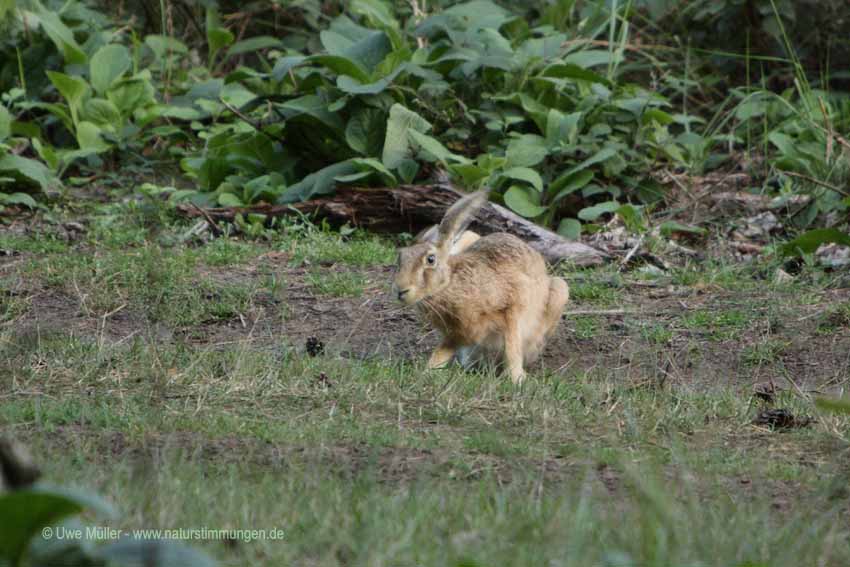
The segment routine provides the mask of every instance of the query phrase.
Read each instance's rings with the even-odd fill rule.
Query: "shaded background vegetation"
[[[86,186],[130,165],[143,175],[173,167],[172,183],[146,185],[143,191],[206,206],[237,206],[260,202],[289,203],[332,192],[337,184],[390,184],[428,180],[441,167],[462,187],[494,186],[496,200],[571,239],[595,230],[612,215],[620,215],[631,230],[645,230],[670,201],[670,172],[699,176],[713,170],[744,170],[752,176],[751,192],[783,197],[806,195],[801,207],[786,212],[792,227],[841,226],[847,206],[847,125],[845,16],[840,2],[794,2],[777,0],[585,2],[574,0],[523,3],[459,2],[251,2],[173,1],[128,3],[8,1],[1,12],[5,39],[0,57],[4,108],[0,112],[0,136],[5,142],[1,167],[5,203],[34,207],[43,197],[70,185]]]

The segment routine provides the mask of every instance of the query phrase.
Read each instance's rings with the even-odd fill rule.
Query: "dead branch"
[[[394,187],[368,188],[338,187],[336,194],[287,205],[275,205],[263,204],[246,207],[204,209],[206,215],[189,205],[178,205],[178,212],[188,217],[202,216],[221,221],[232,221],[237,214],[263,214],[273,218],[295,214],[312,215],[336,225],[349,224],[376,232],[407,233],[414,234],[425,227],[439,222],[445,212],[462,194],[448,184],[438,183],[430,185],[405,185]],[[477,212],[470,229],[485,235],[496,232],[507,232],[520,237],[544,256],[550,264],[567,261],[579,266],[599,265],[610,257],[607,253],[579,242],[567,241],[559,235],[533,223],[496,204],[490,203]]]

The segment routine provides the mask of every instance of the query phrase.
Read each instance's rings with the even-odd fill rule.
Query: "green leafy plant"
[[[67,565],[95,566],[121,564],[140,564],[161,566],[180,565],[200,567],[212,566],[216,563],[206,555],[179,542],[167,540],[121,536],[120,531],[103,527],[93,528],[82,523],[77,516],[85,512],[94,513],[113,520],[117,514],[110,505],[93,493],[76,489],[54,486],[37,481],[39,474],[28,453],[17,443],[7,439],[0,439],[1,486],[11,489],[0,493],[0,524],[3,536],[0,540],[0,563],[16,566]],[[104,529],[110,530],[108,538],[102,535]],[[98,544],[99,539],[108,539],[108,543]]]

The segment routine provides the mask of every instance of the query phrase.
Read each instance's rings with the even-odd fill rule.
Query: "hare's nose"
[[[397,294],[399,300],[402,300],[405,295],[409,292],[409,289],[405,289],[403,290],[399,290]]]

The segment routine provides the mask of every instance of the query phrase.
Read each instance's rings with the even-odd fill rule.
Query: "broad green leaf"
[[[567,54],[563,60],[565,64],[572,64],[582,68],[589,68],[594,66],[605,65],[617,60],[618,56],[608,51],[598,50],[583,50]]]
[[[316,95],[307,95],[276,105],[277,107],[286,111],[285,114],[288,119],[302,115],[307,115],[317,120],[336,131],[343,132],[344,124],[339,115],[328,111],[326,102],[323,98]]]
[[[506,22],[512,18],[511,14],[504,8],[488,0],[473,0],[456,4],[424,20],[416,30],[418,35],[429,36],[440,31],[444,31],[450,28],[464,30],[467,34],[471,34],[481,29],[498,29]]]
[[[110,146],[101,136],[103,130],[94,123],[86,121],[81,121],[77,126],[77,130],[76,134],[79,147],[84,150],[90,149],[99,152],[108,150]]]
[[[324,30],[320,32],[319,37],[322,45],[329,54],[333,54],[340,55],[345,53],[356,41],[333,30]]]
[[[344,54],[347,57],[356,61],[371,72],[379,64],[383,61],[388,54],[392,52],[392,45],[387,34],[382,31],[373,31],[367,37],[351,46]]]
[[[614,213],[621,207],[620,203],[613,201],[608,201],[589,207],[583,209],[579,211],[578,216],[581,220],[590,221],[594,221],[602,215],[608,213]]]
[[[408,129],[408,136],[419,148],[432,156],[437,160],[445,163],[450,161],[459,162],[464,162],[468,161],[466,157],[455,154],[450,151],[437,140],[431,136],[418,132],[413,129]]]
[[[337,78],[337,87],[344,92],[351,94],[378,94],[385,90],[395,79],[401,73],[406,70],[406,65],[401,65],[385,77],[377,81],[367,84],[363,84],[350,76],[342,75]]]
[[[188,50],[187,46],[182,42],[174,38],[169,36],[152,34],[145,37],[145,43],[153,52],[157,59],[161,59],[171,53],[182,54],[186,54]]]
[[[524,181],[528,183],[539,192],[543,192],[543,182],[541,177],[535,170],[525,167],[514,167],[504,171],[500,175],[503,177],[516,180]]]
[[[451,164],[447,167],[453,175],[461,178],[462,184],[466,187],[477,187],[479,183],[488,178],[492,172],[491,169],[483,167],[479,164],[470,162],[471,163]]]
[[[569,240],[578,241],[580,237],[582,226],[578,220],[570,218],[565,218],[560,221],[557,231],[558,234]]]
[[[850,247],[850,235],[833,228],[811,230],[807,232],[784,245],[781,250],[782,254],[786,256],[794,256],[802,254],[810,254],[815,252],[822,244],[835,243]]]
[[[129,50],[122,45],[114,44],[109,44],[98,50],[92,57],[90,63],[90,73],[92,86],[98,93],[103,94],[125,73],[131,68],[132,62]]]
[[[795,141],[789,136],[777,131],[773,131],[768,135],[768,139],[772,144],[778,148],[783,155],[791,157],[794,157],[799,155],[795,148]]]
[[[365,39],[375,32],[375,30],[359,25],[345,15],[342,15],[332,20],[330,25],[327,31],[332,33],[327,42],[321,35],[322,46],[330,53],[342,54],[356,43]]]
[[[404,183],[412,183],[418,173],[420,168],[418,162],[412,159],[405,158],[397,165],[396,170]]]
[[[52,146],[42,143],[39,138],[34,137],[30,139],[33,146],[39,156],[47,165],[51,169],[55,171],[59,168],[59,159],[56,152]]]
[[[642,232],[644,228],[643,218],[640,209],[630,204],[624,204],[615,211],[622,219],[627,230],[634,232]]]
[[[368,174],[377,173],[386,185],[391,187],[396,186],[398,182],[394,174],[383,165],[379,160],[371,158],[355,158],[350,161],[359,169]],[[341,182],[350,182],[359,178],[359,174],[354,174],[350,175],[335,176],[335,180]]]
[[[225,85],[222,89],[220,95],[221,100],[237,108],[241,108],[258,97],[257,95],[242,85],[241,83],[233,82]]]
[[[234,34],[225,28],[216,28],[208,30],[207,35],[211,53],[211,57],[221,49],[233,43],[235,39]]]
[[[41,137],[41,129],[37,122],[26,120],[13,120],[10,125],[10,135],[31,138]],[[64,123],[71,124],[70,117],[65,111],[61,116],[57,115]],[[46,105],[48,106],[61,107],[63,105]]]
[[[657,122],[663,126],[666,126],[674,122],[674,118],[668,113],[656,108],[648,108],[643,113],[641,119],[643,124],[647,124],[651,121]]]
[[[11,194],[0,193],[0,202],[4,205],[22,205],[32,209],[36,208],[38,206],[35,200],[29,195],[25,193],[16,192]]]
[[[586,169],[593,165],[604,161],[616,155],[617,151],[612,148],[603,148],[603,149],[572,168],[566,174],[573,174]]]
[[[230,45],[234,42],[235,38],[234,34],[225,28],[221,26],[218,9],[212,6],[206,8],[206,31],[209,54],[210,65],[214,62],[216,54],[222,49]]]
[[[44,164],[36,160],[11,154],[0,157],[0,171],[8,175],[18,178],[23,178],[38,185],[42,191],[46,191],[60,184],[58,181]]]
[[[8,558],[12,564],[17,564],[28,548],[31,540],[45,527],[54,525],[64,518],[78,514],[88,507],[111,514],[111,507],[95,496],[72,490],[37,485],[29,488],[7,492],[0,496],[0,523],[3,527],[3,536],[0,540],[0,558]]]
[[[513,211],[521,216],[528,218],[533,218],[538,216],[547,211],[548,207],[539,205],[539,194],[534,192],[530,187],[514,185],[510,187],[504,195],[505,204]]]
[[[548,194],[552,195],[551,200],[552,204],[556,203],[568,195],[583,188],[593,180],[595,173],[589,170],[583,170],[572,173],[570,172],[560,176],[548,186]]]
[[[225,192],[226,193],[220,193],[217,198],[217,201],[220,206],[227,207],[241,207],[245,205],[240,198],[234,194]]]
[[[93,98],[85,102],[81,119],[90,121],[102,126],[106,125],[115,130],[120,129],[122,121],[120,113],[117,107],[111,101],[100,98]]]
[[[138,108],[154,102],[154,96],[153,89],[149,82],[142,79],[127,79],[119,82],[107,91],[107,98],[118,108],[122,115],[129,116]]]
[[[525,93],[513,93],[509,95],[494,95],[490,98],[495,102],[507,102],[519,106],[535,123],[541,132],[546,132],[547,116],[550,110],[550,108],[541,103],[534,98]]]
[[[315,196],[333,193],[335,189],[335,178],[357,172],[357,166],[350,160],[345,160],[328,166],[307,176],[299,182],[287,188],[278,199],[278,204],[285,204],[307,200]]]
[[[738,120],[744,121],[764,115],[767,110],[767,101],[760,98],[751,98],[739,104],[735,111],[735,115]]]
[[[567,39],[566,34],[559,33],[540,38],[532,38],[525,40],[516,51],[528,59],[535,58],[548,60],[558,56],[561,52],[562,46]]]
[[[348,24],[337,25],[320,33],[320,39],[328,54],[346,59],[368,72],[372,71],[392,50],[392,44],[385,31],[371,30],[357,26],[348,20]]]
[[[338,88],[342,91],[348,94],[361,95],[374,95],[383,92],[389,85],[397,73],[390,78],[386,78],[367,84],[363,84],[349,76],[345,75],[338,76],[336,83]]]
[[[164,117],[190,121],[193,120],[198,120],[204,117],[204,113],[192,107],[169,105],[161,105],[156,107],[156,111],[159,116]]]
[[[675,221],[666,221],[659,226],[659,230],[662,235],[666,237],[670,237],[674,234],[679,233],[697,234],[699,235],[703,234],[707,231],[700,227],[679,223]]]
[[[383,0],[352,0],[349,5],[349,9],[354,13],[363,16],[375,24],[389,28],[398,28],[399,24],[393,15],[392,7],[388,3]]]
[[[45,32],[61,52],[66,63],[71,64],[85,64],[87,60],[87,56],[76,41],[71,30],[64,24],[57,13],[47,9],[39,3],[35,2],[36,12],[23,11],[23,14],[27,21],[40,25]]]
[[[282,44],[281,40],[270,36],[258,36],[236,42],[230,47],[226,53],[226,58],[228,58],[260,50],[272,48],[281,48]]]
[[[548,150],[546,146],[545,141],[541,136],[530,134],[526,134],[511,140],[508,144],[506,152],[507,163],[511,167],[527,167],[536,165],[543,161],[548,154]]]
[[[408,157],[409,147],[408,131],[412,130],[422,133],[428,132],[431,128],[431,124],[419,115],[400,104],[396,103],[391,107],[387,125],[382,157],[382,161],[387,168],[393,169],[397,167],[402,160]]]
[[[8,14],[12,13],[16,8],[17,0],[0,0],[0,22],[5,21]]]
[[[296,56],[288,56],[277,59],[271,73],[272,78],[276,81],[281,81],[290,71],[292,69],[303,63],[308,58],[301,55]]]
[[[61,167],[66,167],[77,160],[85,158],[89,156],[97,154],[99,152],[89,149],[84,150],[80,149],[69,150],[61,149],[56,151],[58,157],[61,165]]]
[[[346,126],[345,135],[346,141],[353,150],[365,156],[376,156],[380,154],[385,135],[385,126],[384,113],[377,109],[367,108],[360,111],[351,118]]]
[[[82,109],[82,102],[89,90],[87,83],[83,80],[79,78],[70,76],[59,72],[47,71],[47,76],[59,92],[66,100],[70,108],[72,119],[75,125],[79,119],[79,114]]]
[[[611,82],[607,79],[600,75],[576,64],[568,63],[556,63],[545,68],[541,74],[542,77],[579,80],[594,83],[600,83],[611,87]]]
[[[333,55],[315,55],[307,59],[307,63],[315,63],[324,66],[340,75],[347,75],[352,77],[364,84],[369,82],[370,78],[369,73],[358,63],[353,60],[343,56]]]
[[[582,112],[576,112],[566,115],[555,109],[550,109],[547,115],[545,135],[547,144],[551,146],[558,144],[571,145],[575,145],[578,137],[578,125],[582,115]]]
[[[11,133],[11,129],[12,119],[11,115],[5,106],[0,105],[0,142],[2,142],[8,138]]]

